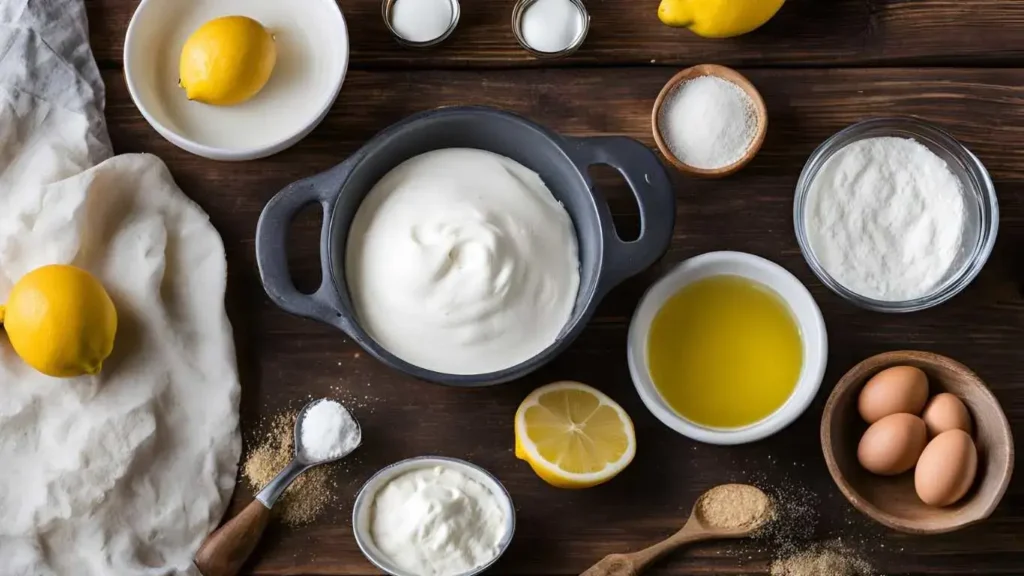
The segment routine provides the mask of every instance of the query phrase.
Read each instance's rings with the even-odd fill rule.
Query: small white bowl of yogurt
[[[295,0],[287,3],[274,0],[141,0],[129,25],[124,45],[124,75],[131,97],[144,118],[164,138],[188,152],[211,159],[235,161],[255,159],[275,154],[295,144],[315,128],[327,114],[341,89],[349,61],[349,36],[342,12],[334,0]],[[278,57],[271,76],[261,91],[248,101],[232,106],[214,106],[188,100],[183,89],[178,86],[178,68],[181,51],[188,37],[205,22],[227,15],[245,16],[260,22],[274,37]]]
[[[498,561],[511,543],[515,529],[515,511],[510,495],[495,477],[480,467],[459,459],[433,456],[423,456],[400,461],[379,471],[364,484],[356,499],[353,512],[353,530],[359,548],[370,562],[386,573],[395,576],[469,576],[482,573]]]

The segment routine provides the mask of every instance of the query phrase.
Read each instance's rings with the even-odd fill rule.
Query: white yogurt
[[[395,31],[404,39],[411,42],[427,42],[438,38],[444,34],[451,25],[453,17],[453,8],[451,0],[397,0],[392,4],[391,15],[391,24]]]
[[[551,53],[560,52],[570,47],[581,33],[584,25],[584,16],[575,4],[569,0],[537,0],[528,6],[522,15],[521,28],[523,38],[530,47],[540,52]]]
[[[577,243],[571,219],[536,173],[503,156],[475,149],[442,149],[414,157],[392,170],[373,187],[355,215],[349,235],[346,256],[347,283],[361,326],[384,348],[413,365],[443,373],[464,375],[494,372],[520,364],[552,345],[572,315],[580,281]]]
[[[408,472],[390,481],[375,496],[370,527],[370,535],[375,545],[396,567],[418,576],[449,576],[466,573],[490,562],[500,553],[500,544],[506,535],[507,519],[502,502],[487,487],[453,467],[440,466]]]

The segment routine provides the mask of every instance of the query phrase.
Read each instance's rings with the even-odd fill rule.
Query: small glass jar
[[[402,36],[395,28],[392,22],[394,5],[401,0],[383,0],[382,5],[382,16],[386,26],[396,41],[403,46],[414,48],[425,48],[434,46],[441,43],[451,35],[457,27],[460,16],[460,5],[459,0],[448,0],[451,5],[451,22],[442,34],[432,39],[423,41],[416,41],[410,40]]]
[[[512,19],[512,27],[514,35],[521,46],[537,58],[558,58],[567,56],[572,54],[582,46],[589,31],[591,18],[582,0],[569,0],[579,12],[581,23],[580,31],[568,47],[555,52],[544,52],[536,49],[527,42],[523,32],[523,18],[528,8],[539,0],[519,0],[513,8]]]

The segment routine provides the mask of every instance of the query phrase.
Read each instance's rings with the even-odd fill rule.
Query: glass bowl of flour
[[[935,306],[955,296],[977,276],[991,253],[998,231],[999,211],[995,189],[988,172],[975,155],[943,130],[911,118],[884,118],[860,122],[837,133],[818,147],[806,164],[798,182],[794,206],[794,222],[800,249],[811,268],[824,284],[850,302],[867,309],[883,312],[911,312]]]

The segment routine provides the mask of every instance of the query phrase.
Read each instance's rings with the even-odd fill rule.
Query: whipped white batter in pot
[[[382,346],[408,363],[441,373],[465,375],[499,371],[523,363],[553,344],[571,317],[580,282],[577,240],[570,217],[536,173],[508,158],[483,150],[455,148],[432,151],[409,159],[384,176],[367,195],[356,213],[349,234],[346,252],[346,281],[362,328]]]

